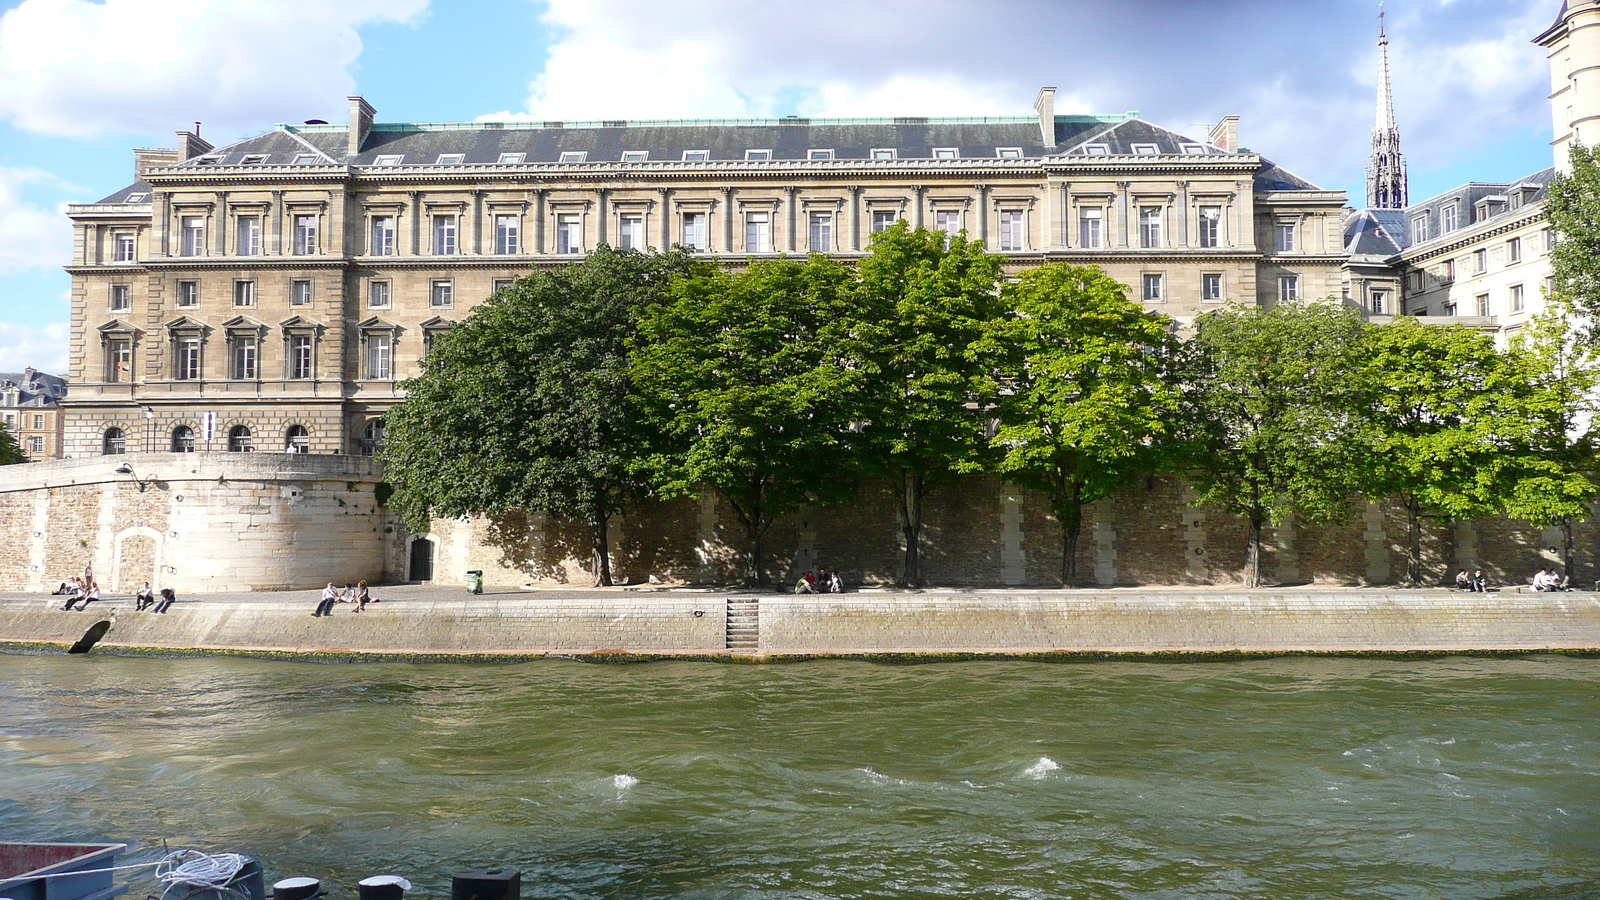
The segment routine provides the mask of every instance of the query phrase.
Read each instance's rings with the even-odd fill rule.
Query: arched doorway
[[[432,581],[434,572],[434,543],[426,537],[417,537],[411,542],[409,556],[408,580],[415,582]]]

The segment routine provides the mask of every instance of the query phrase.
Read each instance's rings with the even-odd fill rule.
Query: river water
[[[1600,895],[1600,660],[1554,658],[1405,660],[1305,659],[1184,664],[968,662],[915,665],[821,662],[756,666],[679,662],[610,666],[556,660],[512,665],[317,664],[229,659],[138,659],[0,656],[0,839],[128,841],[130,862],[156,859],[162,845],[259,854],[270,878],[315,874],[344,899],[362,876],[393,872],[411,878],[415,897],[448,897],[451,871],[499,865],[522,869],[524,898],[850,898],[939,896],[1117,898],[1574,898]],[[135,873],[133,898],[160,891]]]

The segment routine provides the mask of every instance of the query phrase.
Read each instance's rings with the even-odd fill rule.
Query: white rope
[[[227,887],[232,878],[246,865],[247,857],[237,853],[208,854],[195,850],[180,850],[170,853],[156,864],[155,878],[169,884],[184,884],[221,890]]]

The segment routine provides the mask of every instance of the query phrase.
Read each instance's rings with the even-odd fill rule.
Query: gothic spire
[[[1404,157],[1400,152],[1400,138],[1394,115],[1387,57],[1388,43],[1384,21],[1386,15],[1380,3],[1379,58],[1379,75],[1375,125],[1372,135],[1372,154],[1367,170],[1367,207],[1378,209],[1403,209],[1407,204],[1407,177]]]

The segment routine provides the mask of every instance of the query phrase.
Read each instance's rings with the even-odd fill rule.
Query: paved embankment
[[[1163,590],[868,593],[827,596],[760,595],[756,647],[765,655],[1120,653],[1210,653],[1600,650],[1600,596],[1590,593],[1540,594],[1510,592],[1472,595],[1437,591],[1167,589]],[[70,645],[98,620],[114,621],[101,648],[274,652],[449,655],[626,653],[648,655],[708,655],[728,653],[727,598],[756,595],[689,591],[642,593],[590,591],[514,593],[441,599],[434,588],[386,589],[389,599],[358,615],[342,604],[332,618],[312,618],[315,592],[182,602],[165,614],[133,611],[127,599],[103,601],[88,612],[63,612],[56,597],[11,595],[0,600],[0,644]]]

